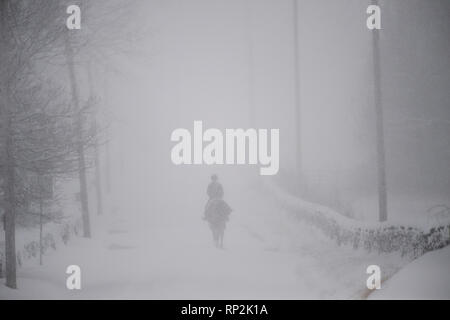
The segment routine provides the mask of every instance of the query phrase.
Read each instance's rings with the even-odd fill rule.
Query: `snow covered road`
[[[368,254],[360,250],[355,251],[347,247],[339,247],[312,226],[305,225],[287,216],[274,201],[255,192],[249,197],[255,197],[259,201],[246,201],[242,203],[233,203],[234,210],[225,234],[225,250],[213,248],[210,232],[205,222],[200,219],[200,213],[149,223],[123,212],[94,219],[94,239],[75,238],[67,247],[63,246],[45,256],[44,266],[40,267],[35,260],[27,261],[26,265],[19,269],[19,290],[11,290],[3,286],[0,287],[0,298],[63,299],[264,299],[308,299],[312,298],[333,299],[357,299],[365,297],[366,267],[371,264],[379,264],[385,273],[392,273],[405,263],[396,254],[388,255]],[[73,264],[80,265],[82,274],[82,290],[66,290],[66,267]]]

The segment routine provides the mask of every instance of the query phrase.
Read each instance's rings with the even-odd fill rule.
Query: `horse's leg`
[[[215,243],[215,232],[213,227],[211,226],[210,225],[210,229],[212,233],[213,243]]]
[[[213,238],[215,246],[218,247],[219,243],[219,237],[218,232],[216,228],[214,228],[212,229],[213,233]]]
[[[224,233],[224,229],[221,229],[220,234],[220,247],[223,248],[223,243]]]

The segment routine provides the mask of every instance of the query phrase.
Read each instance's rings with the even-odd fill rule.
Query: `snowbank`
[[[427,253],[406,266],[385,283],[382,284],[382,288],[373,292],[368,299],[450,299],[450,246],[446,248]]]
[[[266,187],[275,197],[286,210],[291,212],[298,218],[320,229],[329,237],[335,240],[339,245],[344,244],[351,245],[356,249],[362,247],[370,252],[374,250],[380,253],[388,253],[396,251],[400,252],[402,256],[408,255],[412,258],[416,258],[427,252],[445,247],[450,244],[450,221],[446,221],[439,225],[426,225],[404,226],[399,224],[357,221],[344,216],[327,207],[308,202],[288,194],[274,184],[265,182]]]

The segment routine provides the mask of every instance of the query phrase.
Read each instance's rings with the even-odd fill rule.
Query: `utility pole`
[[[245,21],[246,31],[248,51],[248,71],[249,109],[249,118],[251,127],[256,127],[256,121],[255,98],[255,92],[254,59],[254,52],[252,20],[252,0],[246,0],[245,5]]]
[[[376,29],[371,30],[372,34],[373,64],[374,88],[374,103],[376,118],[376,137],[377,159],[378,194],[379,214],[379,221],[381,222],[386,221],[388,216],[387,207],[387,193],[386,170],[385,150],[384,131],[383,114],[382,97],[381,82],[380,43],[380,30]],[[371,0],[371,4],[378,6],[380,2],[377,0]]]
[[[292,0],[293,10],[293,51],[294,73],[294,108],[295,144],[295,148],[296,170],[297,174],[296,176],[297,182],[301,187],[302,183],[300,180],[302,177],[302,157],[301,134],[301,108],[300,85],[300,66],[299,55],[300,51],[299,44],[299,30],[298,7],[298,0]]]

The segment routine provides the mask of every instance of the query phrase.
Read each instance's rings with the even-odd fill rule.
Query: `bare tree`
[[[76,120],[78,129],[77,132],[78,143],[77,147],[78,163],[78,168],[80,191],[80,198],[82,211],[83,231],[83,236],[89,238],[91,237],[88,199],[87,182],[86,176],[85,153],[84,147],[82,142],[83,140],[83,120],[80,115]],[[66,36],[66,45],[65,50],[70,82],[71,93],[73,106],[76,111],[80,110],[79,91],[75,74],[73,53],[72,46],[69,39],[68,33]]]
[[[21,1],[12,1],[2,0],[0,4],[0,39],[1,43],[0,58],[0,105],[2,136],[1,146],[3,157],[1,165],[4,179],[4,203],[6,276],[6,285],[12,288],[17,288],[16,275],[15,229],[16,208],[17,204],[16,183],[17,166],[14,149],[16,143],[14,135],[15,108],[18,103],[14,100],[18,82],[29,75],[31,62],[38,58],[41,52],[55,41],[55,33],[50,33],[46,26],[53,23],[57,17],[51,14],[58,11],[53,8],[59,4],[47,1],[35,1],[31,2]]]
[[[69,39],[65,23],[67,2],[58,1],[37,0],[33,1],[17,0],[1,0],[0,5],[0,152],[0,177],[3,199],[1,203],[4,213],[6,272],[6,285],[16,289],[16,253],[15,242],[16,212],[29,202],[36,200],[30,189],[30,182],[23,178],[30,172],[39,176],[50,175],[65,175],[76,172],[79,174],[84,226],[84,236],[90,237],[87,195],[86,171],[91,162],[86,157],[86,152],[98,146],[95,135],[99,132],[97,126],[92,126],[92,117],[91,109],[94,104],[91,98],[83,104],[75,72],[76,66],[80,61],[75,58],[99,57],[104,60],[108,45],[115,47],[117,38],[105,32],[100,32],[101,22],[98,29],[91,28],[91,33]],[[64,99],[64,90],[57,90],[51,80],[38,77],[42,63],[47,64],[51,61],[64,63],[62,58],[66,58],[66,66],[69,72],[71,99]],[[97,11],[104,21],[103,31],[112,26],[104,20],[109,16],[106,9]],[[86,14],[94,6],[92,2],[82,1]],[[102,3],[104,5],[117,2],[111,1]],[[100,3],[97,8],[103,8]]]
[[[128,53],[134,39],[126,26],[126,17],[137,8],[127,1],[112,1],[97,3],[85,0],[79,3],[82,10],[85,23],[89,26],[82,33],[78,30],[64,30],[64,36],[65,56],[68,69],[73,107],[78,110],[80,106],[81,95],[76,74],[76,65],[86,66],[89,86],[89,96],[92,102],[95,95],[93,85],[92,60],[107,69],[109,57],[112,53]],[[85,151],[83,147],[83,127],[90,124],[95,132],[98,133],[98,124],[95,118],[89,124],[85,123],[83,118],[78,119],[80,145],[78,149],[80,194],[83,222],[83,233],[85,237],[90,237],[89,199],[88,198],[85,159]],[[94,146],[97,204],[97,213],[101,214],[103,210],[102,202],[101,173],[99,154],[100,145],[98,141]],[[120,21],[125,23],[116,23]]]
[[[39,78],[39,62],[54,57],[61,42],[62,19],[63,7],[59,2],[40,0],[31,2],[27,1],[5,1],[0,2],[0,31],[1,39],[0,62],[0,92],[1,134],[0,147],[2,156],[1,163],[4,194],[2,203],[4,211],[6,274],[6,285],[16,289],[16,257],[15,240],[16,214],[23,204],[30,200],[27,182],[23,177],[25,172],[33,172],[39,175],[47,173],[66,173],[73,169],[74,151],[87,141],[74,140],[80,130],[75,119],[80,119],[87,109],[81,108],[75,112],[62,100],[58,99],[58,95],[48,91],[51,86],[45,79]]]

